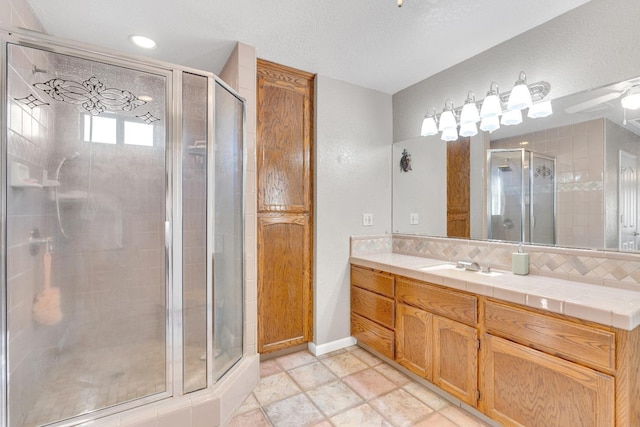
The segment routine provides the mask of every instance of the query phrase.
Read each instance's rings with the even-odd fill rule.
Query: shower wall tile
[[[528,142],[525,146],[537,153],[556,157],[556,176],[557,242],[560,246],[604,248],[604,241],[597,236],[604,236],[605,228],[604,214],[601,202],[599,206],[595,201],[603,199],[604,147],[604,118],[585,122],[491,142],[491,148],[523,148],[522,142]]]

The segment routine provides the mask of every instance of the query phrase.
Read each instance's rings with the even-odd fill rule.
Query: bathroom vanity
[[[488,274],[450,269],[445,261],[392,253],[351,255],[351,330],[360,345],[376,352],[435,385],[453,397],[506,426],[640,426],[640,328],[638,324],[640,309],[640,292],[608,288],[541,276],[516,276],[507,271]],[[571,298],[576,292],[599,301],[599,310],[591,310],[586,305],[579,315],[565,315],[564,309],[573,305]]]

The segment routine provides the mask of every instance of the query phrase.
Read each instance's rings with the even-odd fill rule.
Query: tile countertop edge
[[[448,287],[552,312],[629,331],[640,325],[640,292],[588,284],[536,275],[520,276],[507,272],[497,277],[479,277],[475,280],[471,277],[464,280],[454,277],[446,270],[424,272],[421,268],[448,263],[447,261],[392,253],[378,253],[376,254],[362,254],[350,257],[351,264],[383,271]]]

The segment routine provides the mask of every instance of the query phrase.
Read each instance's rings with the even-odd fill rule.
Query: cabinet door
[[[483,370],[482,397],[483,411],[490,417],[506,426],[518,426],[541,427],[589,426],[600,427],[614,425],[614,378],[587,368],[500,338],[485,334],[483,341]]]
[[[432,331],[433,319],[433,315],[425,311],[403,304],[397,304],[396,309],[396,361],[400,364],[416,374],[428,380],[432,380],[432,361],[433,335]]]
[[[259,352],[269,352],[301,344],[310,340],[312,333],[312,292],[310,252],[309,248],[312,230],[306,214],[288,214],[281,216],[268,217],[262,216],[258,218],[258,330],[259,334],[258,339]]]
[[[444,390],[470,405],[476,407],[477,403],[477,384],[478,348],[477,332],[475,328],[438,316],[433,316],[433,350],[434,354],[433,367],[433,382]]]

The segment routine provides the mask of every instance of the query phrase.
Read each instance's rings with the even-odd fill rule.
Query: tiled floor
[[[261,362],[261,379],[259,383],[231,420],[229,426],[323,426],[419,426],[442,427],[486,427],[487,425],[461,409],[453,405],[361,348],[354,346],[315,358],[310,352],[304,351]]]

